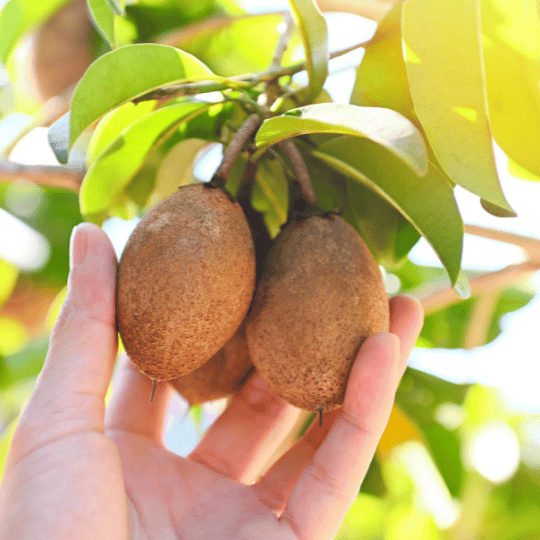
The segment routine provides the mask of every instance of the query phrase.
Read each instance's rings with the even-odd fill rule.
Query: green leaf
[[[312,101],[321,91],[328,75],[328,63],[329,59],[328,40],[328,31],[326,21],[316,4],[314,0],[289,0],[290,7],[301,34],[306,58],[309,86],[305,96],[305,101]]]
[[[398,267],[420,237],[417,231],[393,206],[371,189],[353,180],[333,169],[323,161],[311,155],[303,155],[317,198],[318,205],[322,210],[342,212],[342,217],[357,230],[368,246],[378,263],[388,268]]]
[[[86,166],[89,167],[108,146],[120,135],[122,131],[141,118],[151,113],[154,109],[157,103],[156,101],[147,101],[136,104],[129,102],[119,107],[108,113],[100,120],[92,134],[87,150],[86,157]]]
[[[289,188],[287,179],[283,170],[278,160],[265,160],[259,161],[258,167],[252,193],[252,205],[254,209],[263,214],[264,220],[271,237],[274,238],[279,232],[282,225],[286,222],[289,202]]]
[[[510,0],[481,0],[484,63],[490,118],[494,139],[510,158],[531,174],[540,176],[540,87],[538,83],[540,76],[540,23],[538,3],[534,0],[524,0],[517,2]]]
[[[375,191],[401,213],[433,247],[449,274],[453,286],[460,284],[463,234],[463,223],[454,196],[453,191],[443,175],[432,164],[424,177],[417,176],[401,161],[385,148],[367,139],[344,136],[333,140],[321,146],[315,155],[345,175]]]
[[[67,0],[50,0],[46,1],[34,0],[9,0],[4,4],[0,14],[0,60],[5,66],[12,52],[22,37],[36,27],[49,18],[61,7],[69,1]]]
[[[257,133],[256,140],[257,146],[261,148],[259,153],[269,146],[285,139],[296,136],[315,133],[336,133],[367,138],[385,147],[401,159],[419,174],[425,174],[427,170],[427,153],[423,138],[417,128],[408,120],[397,112],[387,109],[372,107],[362,107],[333,103],[322,103],[294,109],[283,115],[266,120]]]
[[[351,104],[362,106],[374,106],[388,108],[396,111],[410,119],[416,118],[414,107],[410,93],[406,67],[402,49],[401,25],[403,0],[399,0],[380,22],[371,43],[367,45],[364,56],[356,71],[356,78],[350,100]]]
[[[124,15],[124,1],[119,5],[108,0],[87,0],[88,10],[97,28],[103,37],[113,49],[116,47],[115,28],[115,18],[120,15]]]
[[[493,204],[509,212],[513,212],[502,191],[496,171],[486,102],[480,34],[480,21],[477,2],[466,0],[456,0],[450,5],[443,6],[430,0],[408,0],[403,6],[403,35],[407,70],[414,107],[440,165],[453,181]]]
[[[176,191],[179,186],[184,186],[193,183],[194,179],[193,171],[196,163],[196,157],[203,148],[208,145],[208,141],[199,139],[186,139],[176,144],[166,155],[161,163],[157,174],[156,183],[152,195],[152,206],[162,200]]]
[[[144,163],[151,149],[163,142],[173,134],[181,123],[186,121],[210,107],[219,107],[219,104],[199,102],[187,102],[164,107],[144,117],[127,127],[101,154],[88,170],[80,189],[80,201],[81,213],[87,216],[101,214],[106,211]]]
[[[170,85],[188,81],[217,79],[215,75],[202,63],[192,56],[172,47],[154,44],[137,44],[123,46],[100,57],[90,66],[77,85],[72,99],[70,119],[69,149],[84,130],[110,110],[149,91],[165,85]]]
[[[283,16],[276,14],[264,14],[262,15],[245,16],[234,19],[224,18],[213,21],[209,21],[197,32],[186,32],[186,35],[173,43],[174,45],[198,58],[217,74],[224,76],[229,76],[266,70],[272,61],[274,52],[280,37],[278,30],[278,25],[283,22]],[[301,43],[299,33],[295,32],[291,37],[287,51],[283,59],[283,66],[292,63],[294,48]],[[257,46],[246,47],[246,43],[250,43],[254,36],[257,36]]]

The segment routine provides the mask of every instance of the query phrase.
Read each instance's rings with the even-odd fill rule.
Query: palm
[[[289,529],[280,522],[267,506],[260,502],[256,494],[251,488],[229,479],[192,460],[180,457],[139,435],[127,433],[115,433],[114,437],[121,456],[125,455],[123,466],[125,487],[133,515],[133,540],[146,539],[177,539],[187,540],[204,539],[223,540],[260,538],[285,540],[296,538]]]

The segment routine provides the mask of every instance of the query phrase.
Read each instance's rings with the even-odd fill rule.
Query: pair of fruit
[[[255,251],[249,225],[239,204],[232,202],[221,189],[199,184],[182,188],[158,205],[143,218],[128,241],[119,265],[117,293],[117,313],[119,330],[127,352],[138,369],[154,380],[169,380],[192,403],[230,393],[237,389],[249,374],[252,363],[274,391],[291,404],[309,411],[334,409],[342,404],[350,370],[361,343],[372,333],[388,330],[388,302],[380,270],[365,244],[353,228],[338,216],[311,217],[292,221],[278,235],[267,255],[259,283],[255,284]]]

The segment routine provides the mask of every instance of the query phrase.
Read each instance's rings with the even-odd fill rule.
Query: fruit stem
[[[323,407],[319,407],[317,410],[319,415],[319,427],[321,427],[323,422]]]
[[[262,122],[260,116],[254,113],[250,115],[235,134],[224,152],[222,161],[211,180],[210,184],[216,187],[223,188],[227,180],[235,161],[240,153],[245,144],[258,128]]]
[[[312,185],[308,170],[300,153],[294,144],[291,140],[286,140],[278,143],[279,146],[288,159],[298,182],[304,199],[310,206],[316,206],[317,202],[316,195]]]
[[[152,402],[154,397],[156,386],[158,381],[156,379],[152,379],[152,387],[150,399],[150,402]]]

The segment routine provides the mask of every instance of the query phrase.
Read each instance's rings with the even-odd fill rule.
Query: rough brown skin
[[[183,187],[152,209],[141,221],[131,235],[120,259],[117,280],[117,316],[119,332],[128,355],[140,371],[155,380],[169,380],[183,376],[195,370],[219,351],[238,329],[244,319],[252,301],[255,283],[255,255],[250,229],[240,206],[232,201],[219,189],[198,184]]]
[[[201,404],[205,402],[229,396],[239,391],[254,368],[249,356],[245,334],[245,328],[243,324],[233,337],[209,360],[194,371],[180,378],[170,381],[171,385],[192,405]]]
[[[280,233],[268,255],[263,273],[246,326],[249,354],[256,368],[273,390],[292,405],[309,411],[330,410],[342,405],[346,386],[352,365],[361,344],[370,334],[389,330],[389,306],[381,272],[369,250],[355,230],[339,216],[313,217],[291,223]]]

